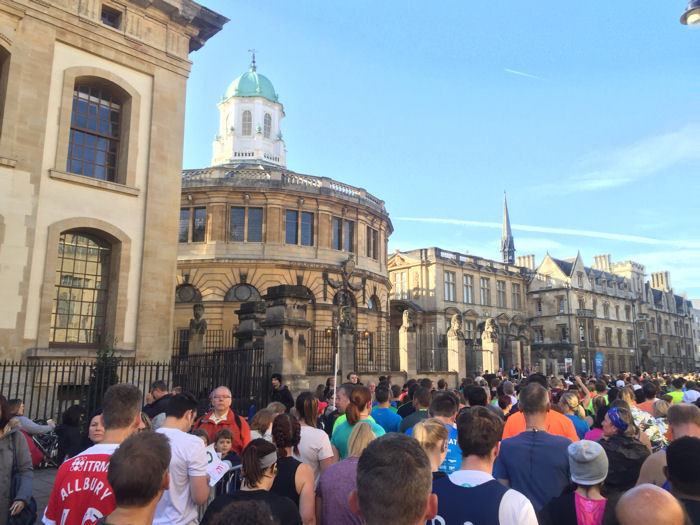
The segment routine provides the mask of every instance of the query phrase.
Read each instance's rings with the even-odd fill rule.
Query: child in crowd
[[[195,429],[190,432],[191,434],[201,438],[205,446],[206,447],[210,445],[209,437],[207,432],[203,429]]]
[[[229,428],[221,428],[215,435],[214,446],[216,451],[222,460],[230,462],[232,466],[241,465],[241,458],[236,452],[232,450],[233,442],[234,438],[233,433]]]

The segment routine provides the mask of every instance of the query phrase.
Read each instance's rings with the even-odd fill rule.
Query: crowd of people
[[[580,525],[662,523],[671,525],[700,524],[700,388],[697,375],[633,374],[606,376],[483,375],[462,380],[458,388],[451,389],[445,380],[409,379],[404,385],[385,375],[364,385],[353,372],[336,388],[334,377],[314,390],[293,394],[277,373],[272,376],[271,404],[246,417],[232,410],[232,392],[224,385],[211,391],[209,409],[200,416],[198,399],[188,392],[170,391],[162,380],[152,384],[145,407],[140,389],[130,384],[112,385],[104,395],[101,408],[87,420],[80,406],[68,407],[58,427],[51,421],[42,426],[24,417],[22,401],[0,398],[0,507],[0,524],[32,523],[38,512],[44,525],[125,524],[377,524],[576,524]],[[61,462],[46,509],[36,509],[32,495],[32,434],[55,432],[59,437]],[[240,484],[214,485],[207,471],[211,443],[217,455],[240,475]]]

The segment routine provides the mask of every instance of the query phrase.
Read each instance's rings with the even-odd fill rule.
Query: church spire
[[[514,240],[512,235],[508,211],[505,190],[504,193],[503,218],[503,226],[501,244],[502,262],[509,264],[515,264],[515,251]]]

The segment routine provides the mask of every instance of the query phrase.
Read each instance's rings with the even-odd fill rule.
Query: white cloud
[[[550,193],[569,193],[581,191],[592,191],[617,187],[660,173],[680,163],[700,160],[700,124],[688,124],[678,130],[642,139],[632,144],[607,152],[594,152],[579,160],[578,166],[574,168],[574,174],[562,182],[545,184],[543,189]]]
[[[649,237],[615,233],[601,232],[594,231],[563,228],[558,228],[513,224],[511,226],[513,230],[526,231],[559,235],[576,236],[619,241],[658,246],[672,246],[680,248],[700,248],[700,241],[658,239]],[[392,220],[401,221],[407,221],[440,224],[448,224],[466,226],[484,227],[498,229],[502,228],[501,223],[478,221],[473,221],[457,219],[432,218],[418,217],[397,217]]]
[[[510,69],[508,68],[504,68],[504,71],[508,73],[516,75],[534,79],[539,80],[545,80],[544,78],[524,72],[519,71]]]

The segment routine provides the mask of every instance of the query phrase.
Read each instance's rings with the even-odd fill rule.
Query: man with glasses
[[[231,392],[226,386],[219,386],[212,393],[211,398],[213,410],[198,419],[194,426],[195,429],[204,429],[209,436],[210,442],[214,442],[216,432],[224,428],[230,429],[233,434],[232,449],[240,456],[243,450],[251,440],[250,429],[246,421],[231,410],[232,397]]]

